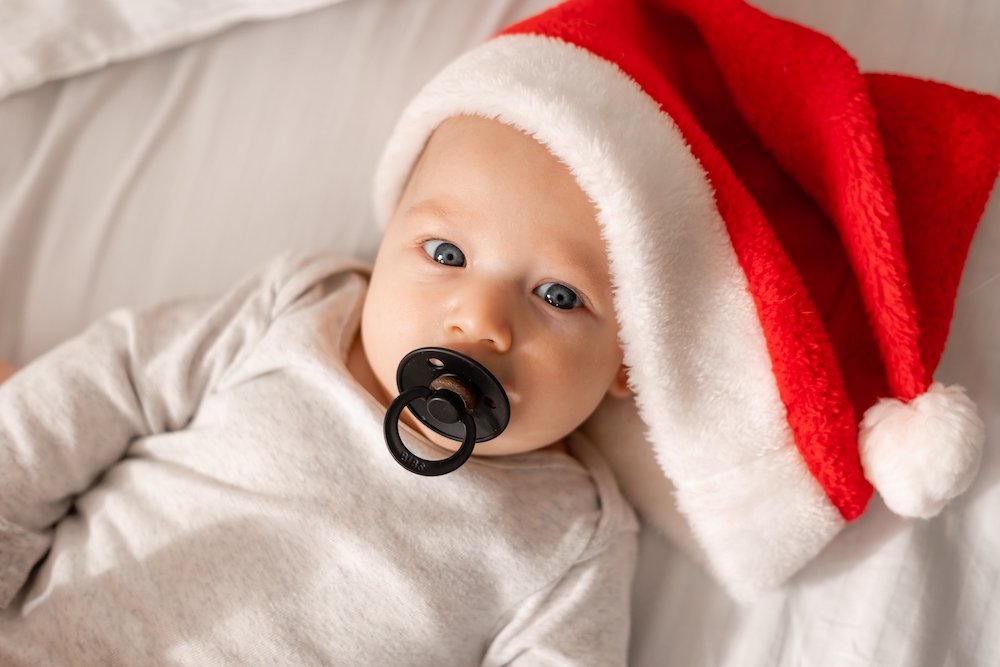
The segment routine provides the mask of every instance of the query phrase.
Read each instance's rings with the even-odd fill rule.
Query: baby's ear
[[[608,390],[608,394],[616,398],[625,398],[631,396],[632,392],[629,386],[628,375],[628,370],[626,366],[622,364],[613,378]]]

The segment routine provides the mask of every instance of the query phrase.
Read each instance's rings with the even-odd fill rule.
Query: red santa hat
[[[945,342],[965,255],[1000,165],[1000,102],[993,98],[903,76],[860,74],[853,59],[831,40],[809,29],[768,16],[738,0],[575,0],[516,25],[460,58],[436,77],[407,108],[386,150],[376,178],[376,214],[386,222],[427,139],[443,119],[462,114],[496,118],[533,136],[568,166],[582,189],[595,203],[609,255],[623,349],[641,422],[643,451],[629,450],[628,410],[605,408],[594,431],[639,511],[671,534],[680,535],[668,506],[678,509],[707,565],[734,596],[746,599],[781,584],[864,510],[875,487],[893,512],[909,517],[930,517],[969,486],[977,470],[984,436],[982,423],[962,387],[945,387],[931,380]]]

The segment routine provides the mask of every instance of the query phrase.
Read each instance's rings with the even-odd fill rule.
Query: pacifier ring
[[[398,463],[411,472],[427,476],[441,475],[454,471],[468,460],[477,442],[484,442],[497,436],[507,427],[510,414],[509,400],[498,380],[483,366],[469,357],[445,348],[421,348],[406,355],[401,361],[397,370],[397,385],[400,393],[390,405],[385,415],[384,430],[387,446]],[[398,421],[405,407],[420,421],[435,432],[462,443],[454,454],[442,460],[424,459],[412,453],[403,443],[399,435]]]
[[[471,454],[476,443],[476,430],[473,418],[467,413],[461,414],[460,419],[467,431],[461,446],[453,455],[441,460],[430,460],[421,458],[414,454],[403,444],[398,431],[398,423],[403,409],[416,399],[427,399],[432,392],[427,387],[416,387],[400,394],[393,402],[387,411],[384,426],[387,445],[394,458],[405,468],[414,473],[425,476],[437,476],[452,472],[465,463]]]

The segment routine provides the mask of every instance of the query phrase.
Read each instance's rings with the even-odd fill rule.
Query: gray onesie
[[[367,269],[351,261],[328,256],[284,256],[219,300],[175,303],[141,313],[115,312],[0,385],[0,607],[0,665],[200,665],[624,665],[626,657],[629,589],[635,563],[637,523],[605,463],[582,436],[574,434],[568,443],[573,456],[551,450],[498,458],[475,457],[453,474],[431,479],[406,472],[386,452],[381,425],[384,409],[355,382],[343,363],[360,319]],[[409,447],[426,458],[438,458],[414,432],[404,429]]]

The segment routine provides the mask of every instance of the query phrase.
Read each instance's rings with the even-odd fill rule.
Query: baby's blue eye
[[[583,305],[581,300],[574,290],[562,284],[552,282],[542,284],[534,290],[534,294],[542,298],[548,303],[557,308],[564,309],[571,309],[581,307]]]
[[[457,246],[449,242],[438,239],[433,239],[423,244],[423,248],[428,255],[437,262],[444,265],[451,266],[460,267],[465,265],[466,261],[464,254]]]

